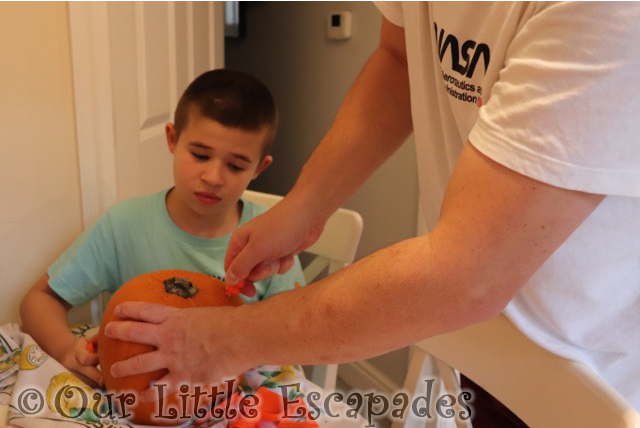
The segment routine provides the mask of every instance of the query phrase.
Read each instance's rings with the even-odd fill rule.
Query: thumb
[[[245,279],[250,269],[243,269],[242,257],[240,257],[240,264],[238,264],[238,257],[244,252],[249,240],[249,233],[245,232],[245,228],[241,227],[232,233],[225,256],[224,264],[225,272],[225,281],[230,284],[234,285]]]
[[[229,284],[234,285],[244,281],[257,263],[252,255],[251,251],[245,246],[241,251],[237,253],[226,269],[225,274],[225,282]]]

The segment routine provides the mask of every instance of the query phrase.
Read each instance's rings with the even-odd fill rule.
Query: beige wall
[[[32,3],[28,2],[0,2],[0,51],[3,57],[0,63],[0,145],[1,149],[0,188],[0,272],[2,276],[0,307],[0,325],[10,321],[19,322],[18,305],[25,292],[45,271],[49,263],[75,238],[82,228],[79,184],[74,126],[74,113],[67,2]]]

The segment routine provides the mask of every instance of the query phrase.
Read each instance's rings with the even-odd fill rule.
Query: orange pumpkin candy
[[[126,301],[139,301],[165,304],[180,308],[212,306],[237,306],[243,303],[239,296],[228,295],[223,282],[205,274],[181,270],[163,270],[144,274],[132,279],[122,286],[111,298],[105,310],[100,326],[98,344],[98,355],[106,389],[116,397],[113,401],[118,402],[117,397],[122,392],[139,392],[149,387],[150,383],[159,379],[168,374],[166,369],[158,370],[148,373],[118,378],[111,376],[110,369],[113,364],[142,353],[153,351],[155,347],[110,338],[103,334],[106,324],[121,319],[114,314],[115,306]],[[133,413],[131,420],[135,423],[150,425],[178,425],[190,419],[168,419],[154,418],[158,413],[158,402],[140,402],[136,397],[135,404],[126,408],[127,413]],[[165,408],[172,406],[178,410],[178,418],[184,414],[176,392],[162,400]],[[186,414],[192,416],[192,406],[186,410]],[[163,411],[163,415],[167,415],[168,411]]]

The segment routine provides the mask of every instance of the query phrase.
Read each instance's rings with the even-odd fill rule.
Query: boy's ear
[[[165,131],[167,142],[169,149],[169,150],[173,155],[175,148],[175,146],[177,142],[176,140],[176,136],[175,127],[173,123],[166,123],[165,126]]]
[[[252,179],[256,179],[273,161],[273,159],[271,155],[266,155],[262,160],[255,173]]]

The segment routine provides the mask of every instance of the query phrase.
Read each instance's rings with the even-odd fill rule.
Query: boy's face
[[[219,224],[237,213],[237,202],[250,182],[258,176],[272,161],[271,156],[262,157],[262,150],[265,139],[266,130],[257,133],[226,127],[213,120],[201,116],[196,109],[191,109],[187,124],[177,140],[173,124],[166,124],[166,134],[170,152],[174,155],[174,175],[176,198],[176,203],[180,204],[180,210],[198,218],[206,217],[206,221]]]

